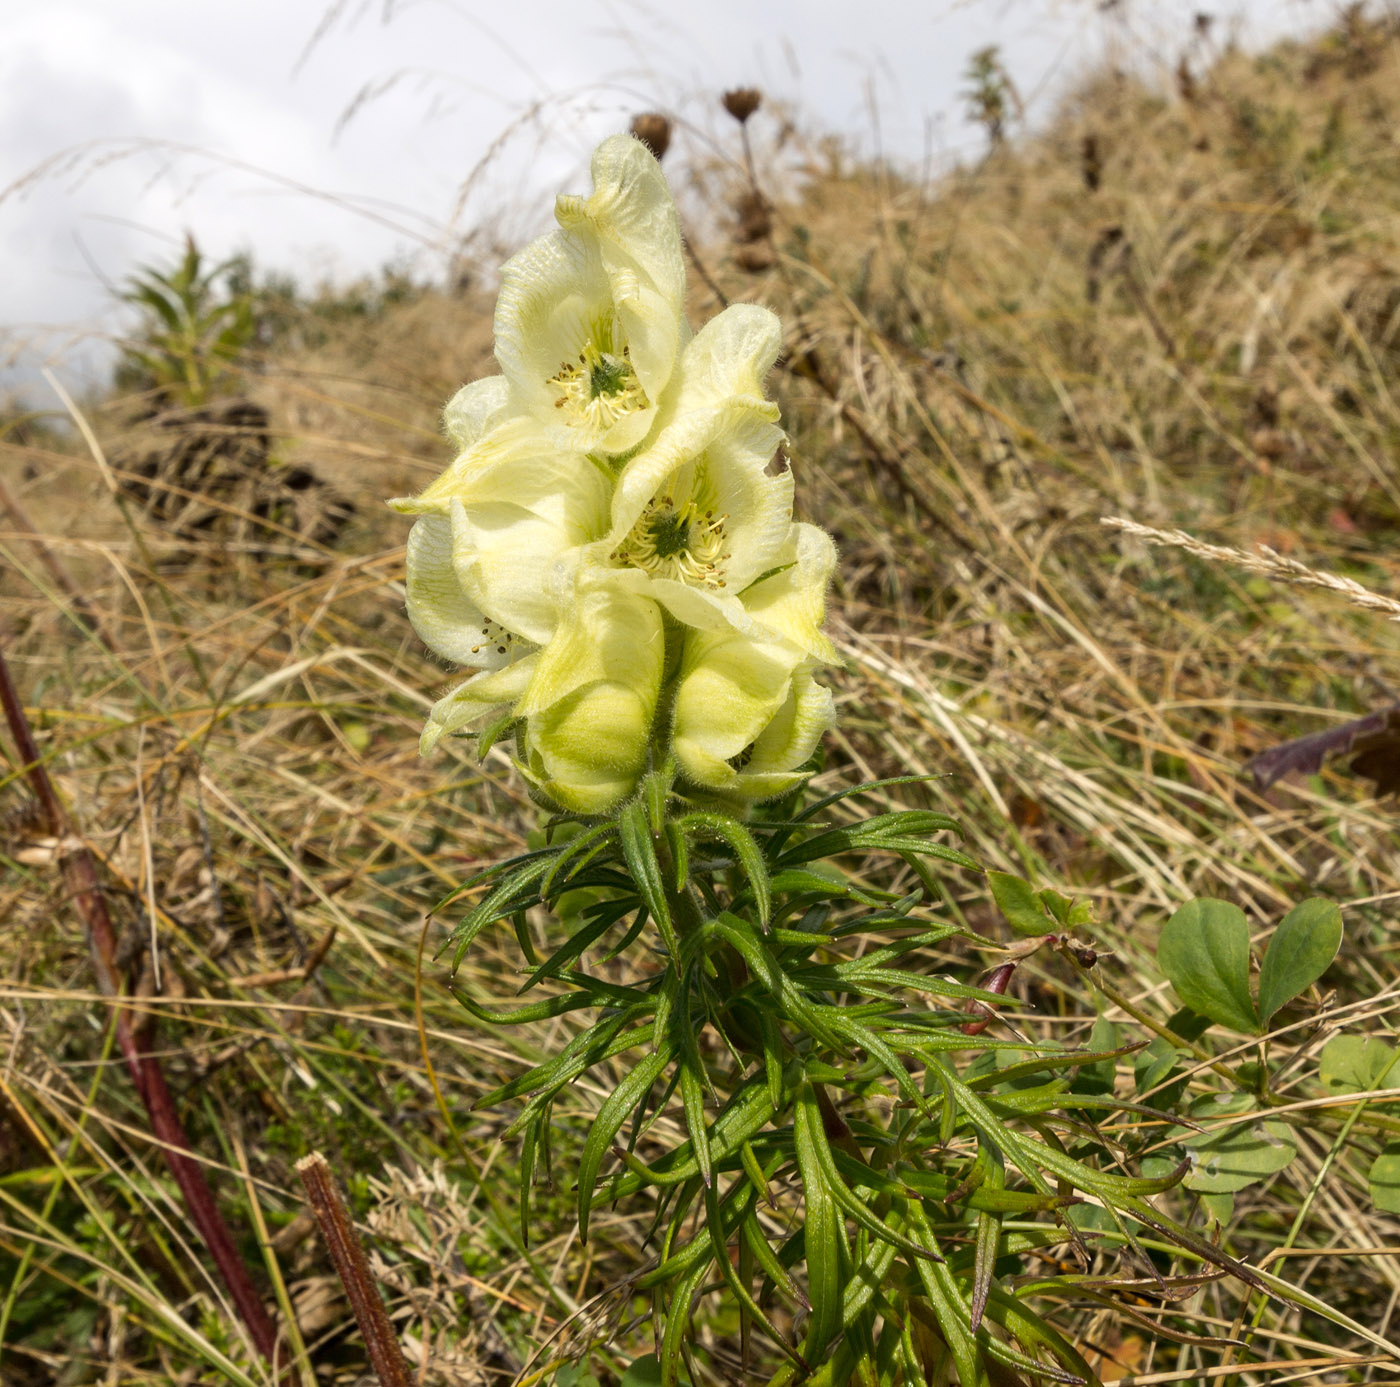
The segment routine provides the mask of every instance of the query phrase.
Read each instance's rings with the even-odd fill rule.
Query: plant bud
[[[643,143],[658,161],[662,159],[669,148],[672,132],[672,123],[667,116],[654,112],[639,114],[632,119],[630,126],[630,133]]]
[[[726,111],[739,123],[744,124],[760,107],[762,100],[762,94],[757,88],[743,87],[726,91],[722,97],[722,103]]]

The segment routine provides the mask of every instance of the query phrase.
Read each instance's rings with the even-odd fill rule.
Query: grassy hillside
[[[1242,766],[1259,751],[1394,701],[1400,640],[1389,620],[1338,595],[1106,529],[1106,515],[1280,554],[1394,595],[1400,475],[1400,28],[1356,14],[1318,41],[1184,69],[1174,93],[1100,74],[1034,139],[996,143],[981,161],[931,185],[849,160],[838,140],[804,139],[761,108],[722,154],[686,162],[683,138],[664,163],[694,221],[694,318],[734,300],[766,303],[784,319],[788,353],[770,382],[789,430],[801,512],[835,532],[843,554],[833,602],[841,718],[818,786],[911,771],[940,777],[899,802],[952,809],[980,860],[1093,901],[1103,978],[1135,1011],[1164,1022],[1174,1007],[1152,955],[1159,924],[1193,894],[1236,900],[1262,931],[1306,894],[1343,904],[1348,938],[1309,1009],[1284,1014],[1271,1051],[1289,1104],[1318,1096],[1317,1051],[1337,1027],[1391,1035],[1400,868],[1393,804],[1340,764],[1257,791]],[[202,414],[155,411],[147,373],[80,409],[83,433],[12,420],[0,435],[0,630],[48,772],[105,885],[116,957],[226,1215],[289,1335],[300,1381],[364,1382],[363,1354],[301,1202],[293,1162],[324,1150],[368,1225],[402,1339],[424,1383],[537,1382],[556,1357],[591,1360],[599,1381],[650,1337],[647,1307],[618,1292],[648,1231],[634,1210],[601,1210],[587,1248],[571,1235],[565,1186],[536,1195],[558,1234],[520,1247],[508,1111],[471,1112],[472,1101],[558,1042],[560,1023],[501,1033],[473,1022],[446,990],[428,907],[477,868],[531,843],[535,816],[508,758],[460,744],[417,758],[423,712],[454,678],[419,645],[402,612],[404,522],[381,506],[442,470],[438,412],[455,387],[490,370],[490,294],[467,280],[452,290],[390,283],[332,301],[289,297],[233,355]],[[0,1380],[20,1384],[267,1381],[192,1234],[119,1055],[63,862],[8,749],[0,891]],[[1229,1250],[1288,1275],[1381,1334],[1400,1295],[1396,1220],[1374,1208],[1365,1176],[1386,1130],[1347,1121],[1357,1105],[1281,1109],[1300,1151],[1289,1169],[1193,1216],[1222,1213]],[[1228,1283],[1067,1293],[1060,1319],[1108,1380],[1389,1382],[1400,1363],[1346,1364],[1364,1345],[1312,1315],[1242,1299]],[[1023,965],[1008,1025],[1083,1040],[1105,1000],[1058,962]],[[560,1165],[606,1091],[596,1073],[557,1117]],[[474,980],[500,994],[517,985],[512,939],[474,955]],[[1004,937],[981,883],[956,882],[949,908]],[[1260,1332],[1237,1378],[1204,1376],[1241,1355],[1218,1341],[1256,1316]],[[1088,1270],[1132,1282],[1132,1261],[1100,1252]],[[939,966],[970,979],[986,960],[950,953]],[[722,1362],[727,1324],[705,1329]],[[347,521],[326,529],[331,489]]]

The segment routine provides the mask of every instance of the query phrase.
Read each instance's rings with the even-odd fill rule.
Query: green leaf
[[[599,1381],[584,1363],[567,1364],[559,1369],[554,1378],[555,1387],[600,1387]]]
[[[803,1084],[795,1106],[794,1131],[795,1148],[805,1207],[804,1231],[811,1312],[803,1354],[810,1361],[818,1360],[841,1327],[843,1292],[842,1264],[849,1259],[843,1220],[826,1173],[831,1161],[828,1144],[812,1086]]]
[[[669,1387],[682,1380],[679,1370],[685,1347],[685,1337],[690,1321],[692,1305],[710,1269],[710,1263],[702,1261],[676,1287],[670,1300],[662,1342],[662,1359],[657,1376],[639,1378],[638,1387]],[[634,1368],[648,1361],[643,1359],[633,1364]]]
[[[673,1051],[668,1047],[658,1049],[640,1060],[603,1104],[592,1126],[579,1159],[578,1176],[578,1220],[580,1241],[587,1241],[590,1214],[598,1176],[604,1159],[627,1116],[644,1101],[653,1085],[672,1061]]]
[[[1320,978],[1335,957],[1343,936],[1342,916],[1335,903],[1319,898],[1311,898],[1294,907],[1279,924],[1270,941],[1261,966],[1258,1005],[1260,1021],[1264,1026],[1282,1006],[1303,992]]]
[[[730,816],[711,812],[698,811],[687,815],[678,823],[686,832],[701,832],[720,839],[729,847],[742,871],[757,908],[760,923],[767,926],[771,912],[770,874],[759,847],[750,831]]]
[[[1215,1222],[1223,1229],[1229,1225],[1233,1216],[1234,1206],[1234,1195],[1230,1193],[1201,1193],[1201,1205],[1208,1219]]]
[[[698,1043],[698,1028],[689,1013],[689,992],[692,980],[688,972],[681,1010],[677,1012],[675,1029],[680,1043],[680,1084],[685,1120],[704,1184],[708,1188],[712,1185],[713,1173],[707,1123],[704,1110],[706,1077]]]
[[[1015,933],[1026,936],[1046,935],[1052,922],[1047,917],[1044,905],[1030,883],[1019,877],[998,871],[988,871],[987,875],[995,902]]]
[[[618,817],[620,842],[625,860],[642,899],[646,905],[673,957],[677,954],[677,942],[669,910],[662,873],[658,861],[646,805],[639,799],[624,807]]]
[[[1400,1213],[1400,1143],[1391,1143],[1386,1146],[1373,1162],[1368,1175],[1368,1183],[1372,1200],[1377,1208],[1387,1213]]]
[[[1319,1079],[1330,1094],[1337,1095],[1368,1091],[1395,1086],[1400,1078],[1394,1071],[1398,1056],[1395,1048],[1383,1040],[1352,1035],[1337,1035],[1326,1041],[1319,1058]]]
[[[984,1210],[977,1218],[973,1287],[970,1308],[970,1327],[974,1333],[980,1327],[992,1281],[994,1267],[1001,1238],[1002,1216]]]
[[[662,1380],[662,1371],[660,1362],[653,1353],[633,1361],[628,1367],[621,1378],[620,1387],[660,1387]]]
[[[1259,1025],[1249,988],[1249,927],[1244,913],[1232,903],[1201,897],[1180,907],[1163,928],[1158,945],[1158,962],[1185,1006],[1228,1028],[1247,1033],[1258,1033]]]
[[[1291,1163],[1297,1153],[1290,1130],[1283,1122],[1262,1120],[1230,1126],[1221,1132],[1190,1138],[1183,1143],[1194,1151],[1196,1165],[1182,1182],[1185,1187],[1198,1192],[1216,1194],[1233,1193],[1278,1172]]]

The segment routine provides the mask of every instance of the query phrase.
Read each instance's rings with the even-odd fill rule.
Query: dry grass
[[[836,531],[844,551],[834,619],[846,659],[828,777],[927,771],[981,859],[1093,899],[1111,985],[1160,1018],[1171,1010],[1151,954],[1157,923],[1191,894],[1228,895],[1265,926],[1305,893],[1345,904],[1349,943],[1327,979],[1329,1011],[1272,1041],[1285,1098],[1314,1099],[1315,1053],[1336,1026],[1389,1032],[1400,868],[1392,810],[1342,773],[1254,793],[1240,765],[1271,743],[1392,698],[1399,638],[1392,624],[1323,589],[1290,585],[1105,530],[1109,513],[1251,550],[1258,544],[1394,594],[1400,498],[1400,41],[1391,27],[1354,23],[1318,44],[1223,60],[1170,100],[1111,76],[1087,86],[1043,138],[1005,146],[932,189],[843,161],[837,147],[767,142],[763,113],[751,121],[758,192],[771,204],[771,233],[738,246],[713,237],[697,249],[696,316],[723,297],[770,303],[788,326],[789,357],[772,382],[791,430],[802,511]],[[0,442],[0,474],[16,500],[2,535],[4,643],[60,794],[104,869],[138,991],[193,1138],[289,1332],[299,1381],[356,1381],[363,1362],[300,1210],[291,1165],[312,1146],[327,1151],[374,1230],[390,1306],[424,1382],[516,1381],[593,1345],[599,1372],[649,1335],[610,1288],[633,1262],[644,1227],[618,1209],[585,1249],[566,1230],[523,1251],[513,1227],[512,1152],[495,1140],[504,1118],[468,1112],[470,1102],[556,1038],[484,1032],[442,989],[424,909],[474,868],[526,845],[533,821],[520,781],[498,753],[479,767],[464,747],[417,759],[421,715],[451,676],[419,648],[401,612],[402,525],[377,502],[413,489],[443,465],[436,413],[456,385],[488,369],[489,299],[434,291],[251,363],[245,388],[272,412],[280,457],[311,465],[361,507],[334,553],[304,546],[289,559],[181,542],[122,514],[97,458],[77,441]],[[0,1376],[14,1383],[268,1381],[206,1270],[103,1027],[103,1009],[55,862],[13,773],[4,791],[0,1197]],[[1379,1139],[1300,1106],[1292,1119],[1303,1153],[1286,1175],[1240,1193],[1226,1239],[1385,1335],[1400,1295],[1400,1228],[1370,1207],[1363,1174]],[[1230,1351],[1170,1339],[1088,1302],[1067,1304],[1063,1323],[1101,1352],[1104,1377],[1150,1381],[1393,1381],[1397,1364],[1342,1364],[1361,1345],[1277,1304],[1258,1312],[1218,1282],[1198,1290],[1165,1322],[1208,1338],[1257,1316],[1259,1366],[1217,1379]],[[1076,1036],[1095,1009],[1078,980],[1031,962],[1014,1025]],[[754,209],[737,142],[730,161],[670,171],[711,203]],[[90,412],[103,447],[119,444],[119,406]],[[516,966],[506,944],[473,966],[507,980]],[[957,904],[994,930],[993,916],[971,888]],[[589,1113],[602,1092],[597,1075],[571,1099]],[[560,1113],[561,1161],[577,1124]]]

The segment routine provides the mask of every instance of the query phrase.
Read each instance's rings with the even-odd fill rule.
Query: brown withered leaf
[[[1291,771],[1314,775],[1332,757],[1351,754],[1351,772],[1374,782],[1376,795],[1381,796],[1400,791],[1400,704],[1393,704],[1363,717],[1276,746],[1251,759],[1246,765],[1259,789],[1266,789]]]

